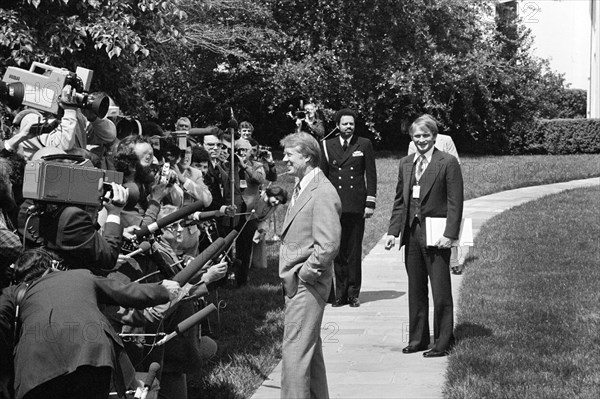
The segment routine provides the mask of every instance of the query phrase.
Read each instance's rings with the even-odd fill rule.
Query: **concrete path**
[[[407,277],[401,254],[396,247],[390,251],[385,251],[383,238],[363,260],[363,284],[360,297],[361,307],[353,308],[346,306],[339,308],[326,307],[322,327],[323,349],[331,398],[441,398],[448,358],[423,358],[422,352],[405,355],[400,351],[407,345],[408,321]],[[492,217],[514,206],[568,189],[600,185],[600,177],[562,183],[511,190],[465,201],[464,216],[473,219],[474,235],[478,232],[483,223]],[[280,398],[281,362],[254,395],[252,399]],[[462,276],[452,275],[452,280],[455,303],[461,284]],[[433,310],[430,293],[430,315]]]

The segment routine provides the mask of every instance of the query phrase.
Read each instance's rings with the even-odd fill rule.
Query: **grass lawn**
[[[189,376],[190,398],[248,398],[268,375],[281,357],[281,338],[283,333],[282,310],[284,303],[277,274],[277,243],[268,246],[270,253],[268,270],[251,270],[249,286],[239,289],[220,288],[218,294],[218,299],[225,307],[220,310],[220,324],[214,316],[211,321],[213,336],[219,343],[217,358],[202,366],[196,374]],[[465,186],[465,198],[468,199],[512,188],[570,180],[600,175],[600,155],[575,155],[571,156],[518,156],[496,157],[461,157]],[[389,220],[397,179],[399,156],[377,159],[378,179],[378,202],[375,214],[366,224],[363,245],[363,256],[381,239],[386,230]],[[285,206],[278,210],[275,220],[275,232],[279,232],[285,213]],[[278,183],[292,192],[294,179],[283,175]],[[209,299],[216,304],[217,298],[213,292]],[[286,168],[279,161],[278,170],[282,171]]]
[[[472,260],[462,283],[456,327],[457,344],[453,355],[449,357],[445,394],[448,398],[600,398],[600,287],[600,189],[595,187],[559,193],[509,210],[489,221],[481,230],[475,244],[479,248],[491,248]]]

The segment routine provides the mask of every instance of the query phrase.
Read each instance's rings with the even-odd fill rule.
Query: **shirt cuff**
[[[116,215],[108,215],[106,221],[106,223],[113,223],[120,224],[120,216]]]

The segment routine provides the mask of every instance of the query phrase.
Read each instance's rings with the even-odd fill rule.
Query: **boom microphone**
[[[199,323],[217,309],[214,304],[211,303],[204,308],[193,315],[184,320],[177,325],[174,331],[169,334],[156,343],[156,346],[160,346],[164,344],[179,334],[183,333],[193,326]]]
[[[139,241],[144,237],[162,228],[171,224],[176,221],[184,218],[195,212],[199,211],[205,206],[201,201],[197,201],[178,210],[160,219],[155,222],[141,228],[135,232],[136,235]]]
[[[189,136],[194,136],[217,135],[219,130],[218,128],[213,126],[214,127],[196,128],[191,128],[188,132]]]
[[[208,261],[215,257],[217,253],[222,246],[223,238],[219,237],[208,247],[200,254],[193,259],[186,267],[175,275],[171,280],[178,282],[180,286],[184,286]]]

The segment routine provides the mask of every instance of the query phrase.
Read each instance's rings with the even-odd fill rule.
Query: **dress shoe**
[[[443,357],[448,355],[448,351],[441,351],[434,349],[428,351],[423,353],[423,357],[429,358],[438,357]]]
[[[348,297],[348,302],[350,307],[358,307],[360,306],[360,302],[359,299],[354,297],[350,297],[349,299]]]
[[[425,346],[423,347],[419,346],[415,346],[409,345],[402,349],[402,351],[404,354],[408,354],[417,352],[422,351],[427,349],[427,347]]]
[[[333,302],[332,307],[340,307],[346,305],[348,302],[344,299],[336,299],[334,303]]]

